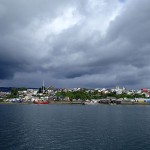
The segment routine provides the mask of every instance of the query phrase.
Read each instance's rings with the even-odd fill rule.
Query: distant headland
[[[0,87],[0,103],[3,104],[12,104],[16,103],[27,104],[93,104],[106,104],[115,105],[124,104],[122,105],[130,104],[134,105],[136,104],[145,105],[149,105],[150,103],[150,89],[143,88],[138,90],[130,90],[123,87],[121,88],[117,86],[117,87],[109,89],[105,88],[97,88],[93,89],[83,88],[68,88],[70,89],[64,88],[56,88],[52,86],[47,87],[43,86],[39,88],[29,88],[23,87],[19,88],[13,87]]]

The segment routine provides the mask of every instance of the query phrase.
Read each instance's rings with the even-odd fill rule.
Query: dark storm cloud
[[[20,82],[29,86],[33,80],[33,86],[39,86],[38,82],[42,78],[56,86],[64,86],[73,87],[77,86],[94,87],[110,87],[118,85],[123,86],[138,88],[142,86],[149,86],[150,58],[150,43],[149,45],[150,35],[149,27],[150,25],[150,2],[146,0],[141,1],[139,0],[128,1],[116,0],[101,0],[103,1],[93,0],[74,1],[72,0],[58,0],[54,1],[48,0],[27,1],[23,0],[0,0],[0,17],[1,21],[0,26],[0,71],[1,69],[0,79],[4,79],[3,84],[4,86],[13,83],[13,82],[20,86]]]

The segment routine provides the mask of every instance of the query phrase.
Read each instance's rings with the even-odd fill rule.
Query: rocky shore
[[[150,105],[150,103],[146,102],[128,102],[114,103],[100,103],[98,102],[99,103],[94,102],[96,103],[92,102],[77,101],[72,102],[74,101],[50,101],[49,104],[73,104],[88,105]],[[22,103],[14,102],[0,102],[0,104],[33,104],[33,102],[20,102]]]

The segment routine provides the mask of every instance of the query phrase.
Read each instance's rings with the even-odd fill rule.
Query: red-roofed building
[[[149,92],[149,90],[145,88],[141,89],[142,94],[143,93],[145,93]]]

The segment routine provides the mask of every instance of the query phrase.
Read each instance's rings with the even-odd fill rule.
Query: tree
[[[18,97],[18,89],[16,88],[12,88],[11,91],[11,97],[14,97],[12,98]]]
[[[26,91],[28,89],[26,87],[22,87],[21,90],[22,91]]]
[[[38,93],[42,93],[42,88],[39,88]]]

